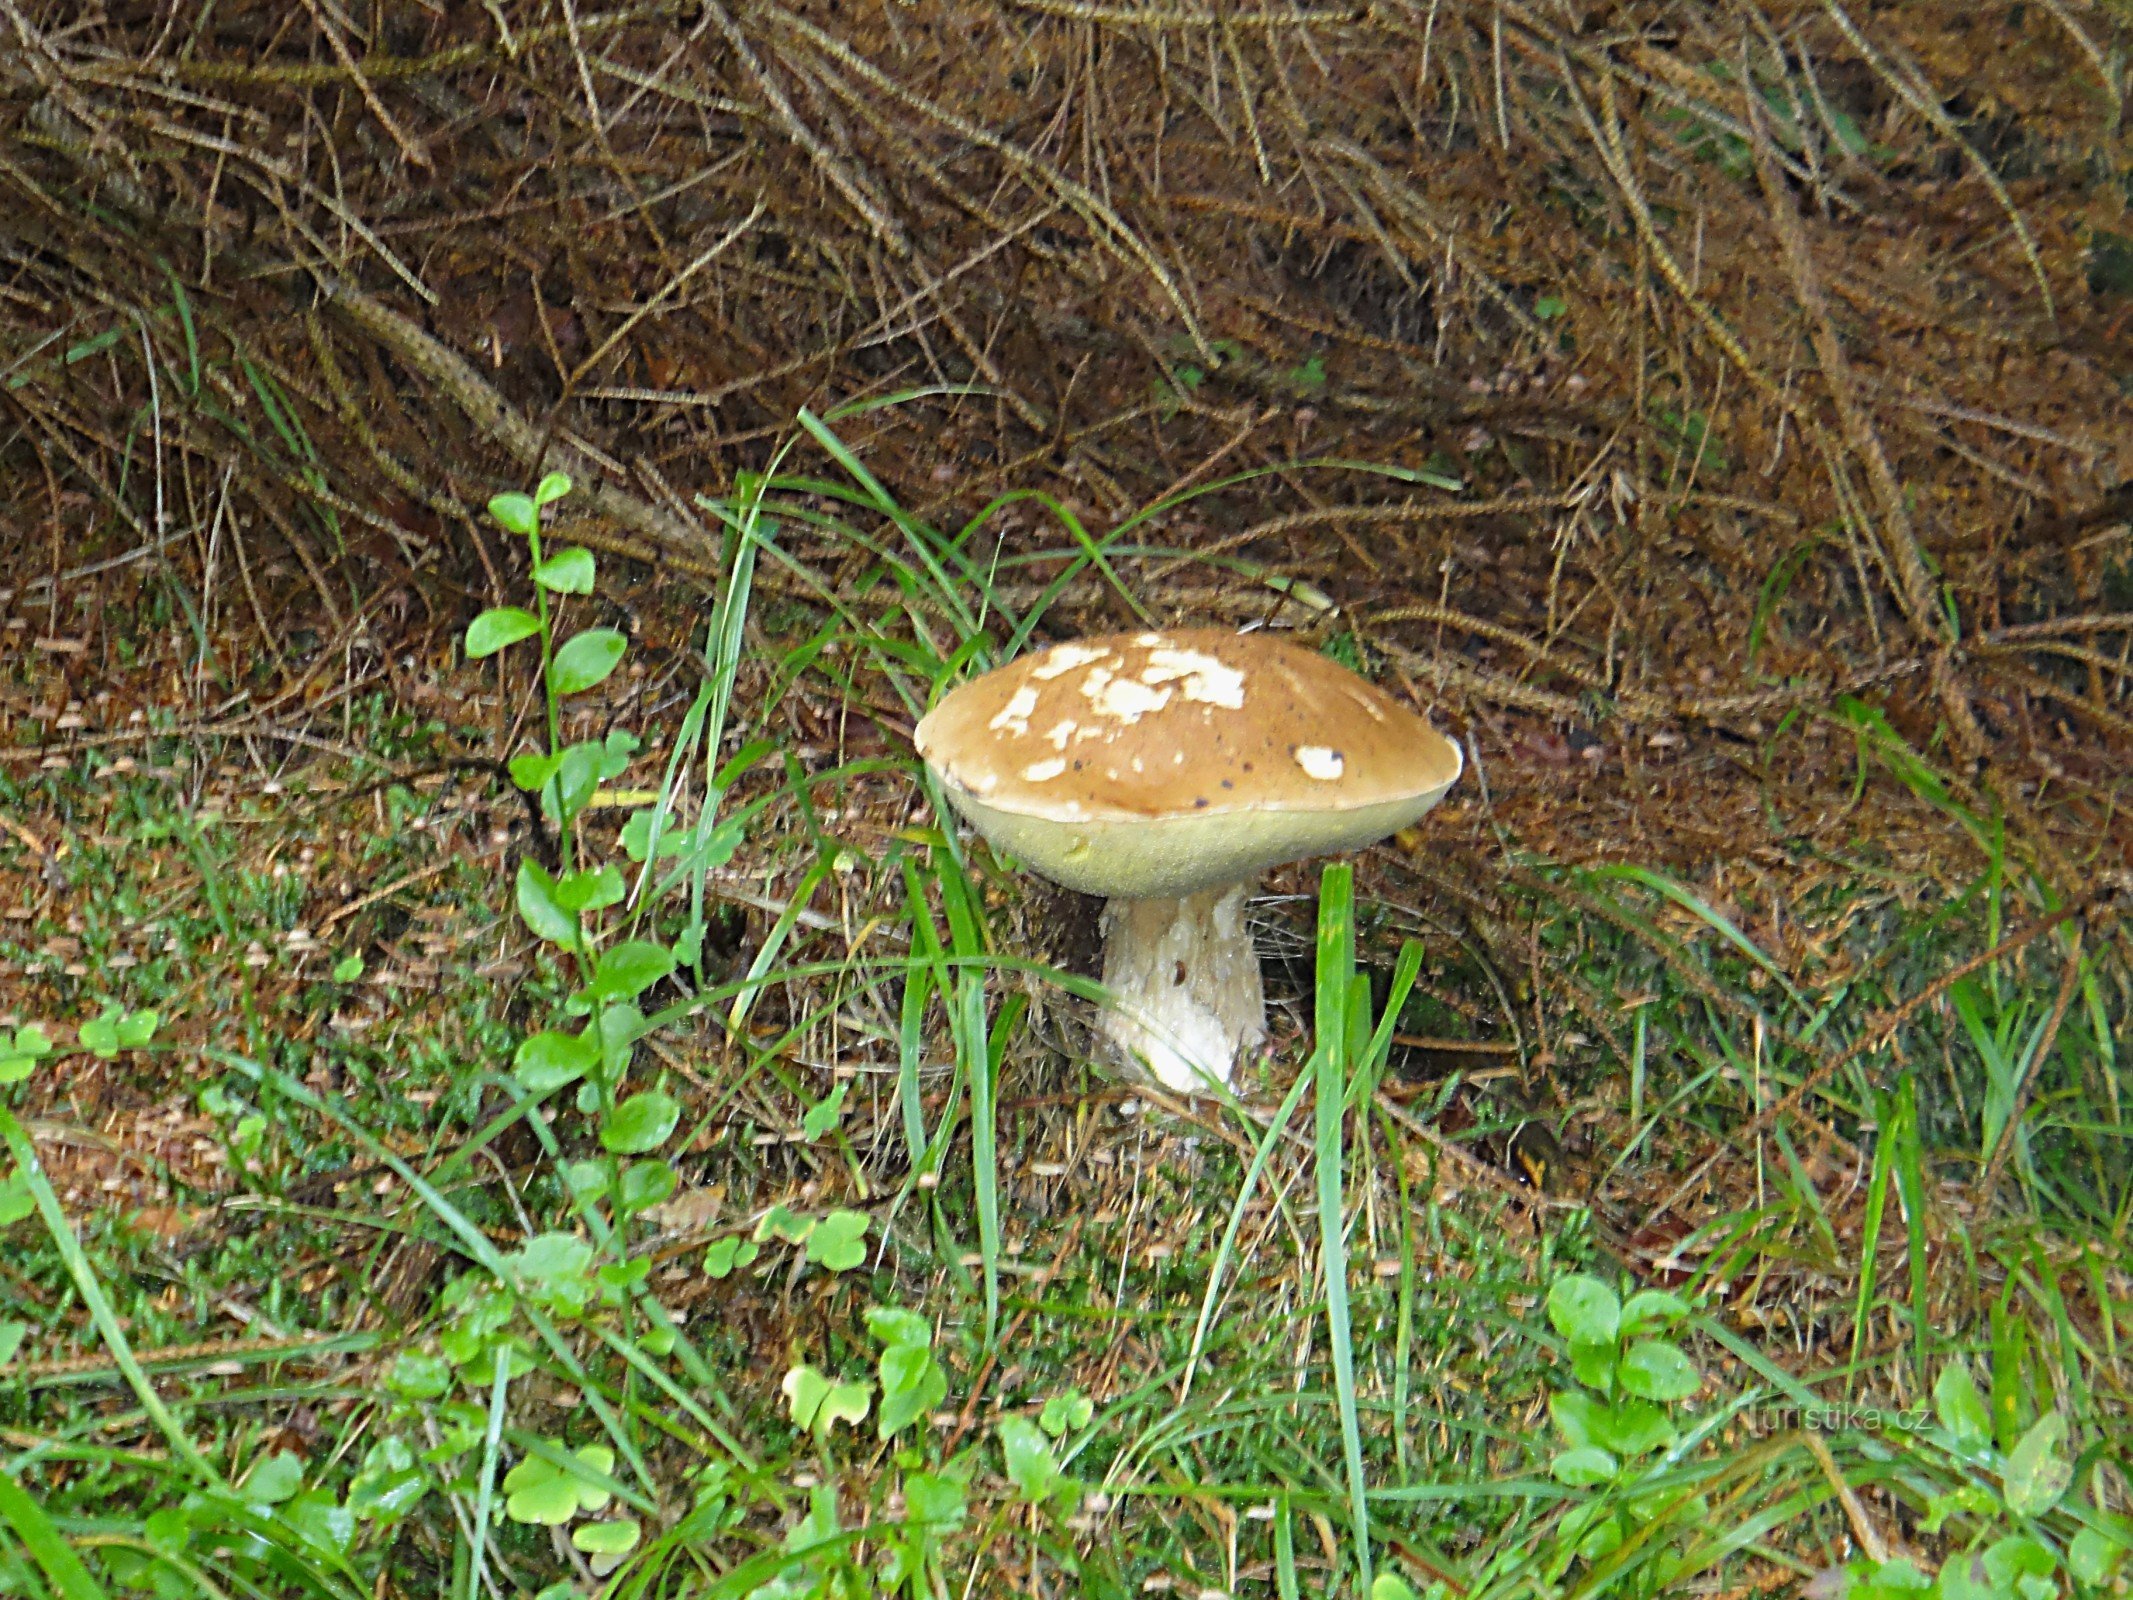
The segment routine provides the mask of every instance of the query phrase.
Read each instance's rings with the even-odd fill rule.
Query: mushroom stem
[[[1116,1001],[1103,1015],[1102,1031],[1131,1058],[1140,1057],[1159,1084],[1176,1092],[1205,1092],[1209,1080],[1228,1086],[1239,1055],[1264,1040],[1264,1001],[1259,964],[1244,914],[1250,883],[1242,882],[1174,899],[1112,899],[1106,904],[1104,982]]]

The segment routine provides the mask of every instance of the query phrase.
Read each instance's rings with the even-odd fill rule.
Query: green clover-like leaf
[[[840,1420],[855,1426],[864,1421],[871,1404],[871,1384],[833,1382],[812,1366],[804,1364],[789,1370],[781,1387],[788,1401],[795,1425],[826,1436]]]
[[[837,1127],[849,1088],[849,1084],[839,1083],[829,1096],[809,1109],[802,1117],[802,1131],[805,1138],[811,1141],[819,1139]]]
[[[1093,1416],[1093,1401],[1077,1389],[1047,1399],[1039,1417],[1039,1425],[1047,1434],[1056,1439],[1086,1427]]]
[[[870,1219],[863,1213],[840,1209],[825,1216],[809,1234],[806,1245],[807,1259],[833,1272],[847,1271],[862,1265],[867,1253],[865,1241]]]
[[[52,1046],[41,1027],[35,1024],[24,1024],[16,1029],[11,1040],[0,1039],[0,1087],[22,1081],[32,1073],[40,1059],[51,1052]]]
[[[930,1347],[932,1332],[931,1325],[923,1315],[904,1308],[891,1306],[877,1306],[867,1309],[864,1319],[870,1333],[883,1345],[911,1345]]]
[[[5,1227],[32,1215],[37,1209],[36,1200],[24,1174],[18,1170],[0,1180],[0,1227]]]
[[[2101,1587],[2110,1581],[2128,1553],[2128,1545],[2093,1527],[2082,1527],[2068,1544],[2067,1556],[2069,1569],[2077,1581],[2092,1587]]]
[[[535,489],[532,499],[536,508],[542,508],[568,495],[573,490],[573,482],[567,474],[558,471],[545,474]]]
[[[1558,1391],[1549,1397],[1548,1406],[1551,1417],[1567,1444],[1574,1449],[1595,1445],[1604,1426],[1605,1406],[1588,1395],[1574,1391]]]
[[[912,1522],[938,1527],[951,1527],[960,1523],[965,1515],[967,1496],[965,1486],[958,1478],[945,1474],[914,1472],[905,1477],[904,1488],[907,1516]]]
[[[882,1395],[877,1421],[878,1436],[885,1440],[927,1416],[947,1397],[947,1377],[927,1345],[903,1342],[887,1346],[879,1357],[878,1370]]]
[[[1600,1409],[1597,1417],[1594,1442],[1620,1456],[1633,1458],[1650,1452],[1672,1442],[1677,1434],[1668,1414],[1659,1406],[1641,1399],[1629,1399]]]
[[[542,789],[555,775],[563,760],[562,752],[522,751],[509,759],[507,769],[515,786],[526,793]]]
[[[800,1244],[808,1238],[817,1225],[816,1219],[799,1216],[781,1202],[772,1206],[759,1221],[754,1232],[755,1240],[765,1241],[775,1238],[787,1243]]]
[[[1047,1495],[1058,1478],[1059,1470],[1049,1441],[1039,1426],[1027,1417],[1011,1414],[999,1419],[996,1430],[1003,1452],[1007,1476],[1024,1500],[1039,1501]]]
[[[713,1242],[707,1249],[704,1265],[706,1274],[713,1279],[723,1279],[735,1271],[744,1268],[756,1259],[761,1248],[756,1241],[738,1236],[730,1236]]]
[[[579,1512],[577,1485],[546,1460],[538,1457],[529,1457],[510,1472],[504,1480],[506,1516],[522,1524],[557,1526],[570,1522]]]

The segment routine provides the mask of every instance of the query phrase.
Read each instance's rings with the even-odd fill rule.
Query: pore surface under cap
[[[1214,630],[1169,630],[1117,635],[1064,644],[1017,660],[954,691],[919,724],[916,745],[960,811],[993,842],[1068,887],[1110,896],[1171,896],[1237,879],[1275,863],[1363,845],[1412,822],[1439,799],[1461,771],[1458,748],[1402,703],[1322,656],[1263,633],[1240,635]]]

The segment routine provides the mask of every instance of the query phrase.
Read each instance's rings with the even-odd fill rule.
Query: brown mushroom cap
[[[990,672],[947,695],[918,725],[914,743],[958,810],[994,844],[1065,886],[1112,898],[1176,897],[1242,879],[1280,862],[1360,847],[1407,826],[1437,802],[1461,772],[1461,751],[1408,707],[1332,661],[1266,633],[1172,630],[1115,635],[1058,645]]]

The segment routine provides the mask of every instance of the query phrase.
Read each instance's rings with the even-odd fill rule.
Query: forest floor
[[[2133,759],[2133,176],[2121,124],[2133,23],[2122,4],[1548,7],[1452,0],[1258,11],[1121,4],[258,6],[96,13],[23,0],[0,62],[0,1511],[0,1591],[40,1595],[1400,1595],[2123,1594],[2130,1550],[2128,1037]],[[1469,759],[1444,805],[1352,863],[1281,868],[1254,905],[1274,1025],[1231,1100],[1179,1100],[1122,1075],[1090,1031],[1098,912],[954,832],[909,746],[917,715],[958,680],[1037,644],[1126,626],[1283,629],[1425,709]]]

